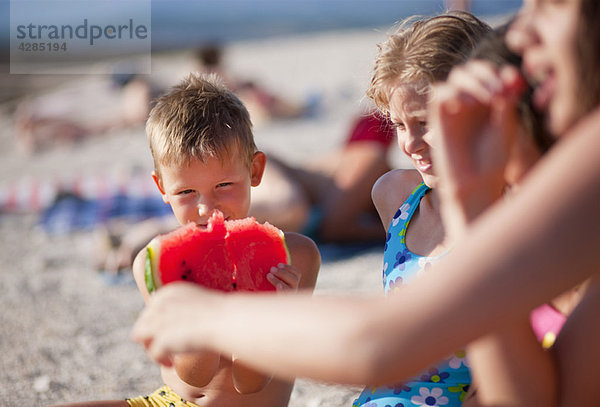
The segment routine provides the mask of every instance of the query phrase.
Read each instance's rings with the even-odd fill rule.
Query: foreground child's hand
[[[429,107],[432,141],[434,147],[434,160],[440,179],[439,190],[443,199],[442,212],[449,236],[457,236],[465,226],[502,195],[505,184],[504,175],[509,156],[509,152],[517,131],[518,119],[516,107],[517,102],[526,84],[515,67],[507,67],[497,68],[488,62],[474,61],[460,67],[453,69],[446,82],[436,85]]]
[[[146,307],[139,317],[132,330],[132,339],[143,345],[151,358],[162,365],[169,366],[173,364],[172,357],[176,354],[203,351],[203,333],[199,330],[204,324],[199,322],[203,320],[200,310],[211,308],[210,304],[215,299],[215,295],[197,285],[186,283],[173,283],[158,290],[150,299]]]
[[[269,274],[267,274],[267,278],[275,287],[278,292],[286,292],[290,291],[297,292],[301,278],[301,272],[291,265],[280,263],[276,267],[272,267]]]
[[[516,104],[524,87],[523,79],[514,67],[497,68],[488,62],[474,61],[453,69],[446,81],[435,86],[434,93],[429,105],[430,123],[432,130],[436,167],[445,184],[457,184],[458,188],[470,188],[469,182],[475,182],[478,187],[497,179],[500,186],[504,185],[503,174],[511,142],[515,135],[518,119],[516,112]]]

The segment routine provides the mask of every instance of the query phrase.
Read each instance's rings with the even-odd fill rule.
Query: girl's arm
[[[597,212],[600,196],[600,113],[598,109],[561,141],[534,169],[523,183],[522,191],[511,200],[497,203],[471,225],[464,239],[443,259],[413,284],[404,286],[398,294],[387,299],[315,298],[311,300],[309,296],[223,295],[212,294],[189,286],[165,287],[155,297],[134,328],[133,338],[146,345],[151,356],[168,365],[171,353],[208,347],[221,351],[234,352],[254,367],[274,371],[283,376],[307,376],[324,380],[348,383],[387,383],[400,381],[482,335],[495,331],[526,316],[533,307],[550,299],[600,270],[600,217]],[[178,330],[165,329],[165,324]]]

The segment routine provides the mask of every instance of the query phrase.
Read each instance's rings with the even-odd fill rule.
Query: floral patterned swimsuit
[[[471,382],[464,351],[460,351],[405,383],[395,385],[372,388],[366,388],[354,402],[352,407],[374,407],[445,406],[452,407],[461,405]],[[407,283],[420,274],[426,271],[431,262],[440,257],[423,257],[410,252],[406,246],[405,237],[408,225],[413,214],[418,207],[422,198],[430,188],[422,182],[411,194],[396,213],[389,227],[384,253],[383,278],[384,290],[386,295],[395,292],[401,284]],[[431,327],[431,334],[435,336],[435,327]]]

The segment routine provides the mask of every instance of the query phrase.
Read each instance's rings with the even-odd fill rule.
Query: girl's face
[[[416,169],[421,175],[425,183],[430,187],[434,187],[437,181],[433,168],[431,153],[431,148],[424,138],[428,132],[427,119],[427,96],[423,89],[427,89],[427,85],[421,83],[415,84],[403,84],[390,89],[389,105],[390,117],[392,123],[396,130],[399,147],[404,154],[409,158]]]
[[[564,133],[579,117],[577,94],[579,88],[576,57],[576,30],[579,12],[579,0],[524,0],[524,5],[507,35],[507,41],[510,47],[523,56],[523,70],[535,83],[534,102],[535,108],[546,114],[548,127],[552,133],[558,136]]]

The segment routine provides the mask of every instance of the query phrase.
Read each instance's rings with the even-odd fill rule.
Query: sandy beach
[[[95,270],[96,240],[92,231],[51,236],[40,227],[38,213],[25,210],[20,213],[3,213],[0,217],[1,307],[0,352],[0,406],[38,406],[56,403],[100,399],[117,399],[149,393],[160,385],[159,370],[147,357],[140,346],[129,340],[130,329],[144,303],[131,280],[113,284]],[[321,100],[318,113],[308,118],[257,123],[255,127],[256,140],[260,148],[294,163],[302,163],[317,154],[334,149],[340,145],[351,123],[351,119],[366,103],[364,95],[377,43],[385,39],[385,29],[326,33],[234,43],[227,49],[226,63],[232,71],[297,100],[316,94]],[[150,173],[151,161],[142,126],[110,131],[100,136],[88,138],[76,144],[54,147],[32,155],[23,154],[15,145],[13,104],[5,104],[0,109],[1,130],[0,170],[3,195],[8,185],[32,182],[47,183],[54,179],[71,179],[75,176],[92,177],[97,174],[127,172],[134,168]],[[380,291],[381,248],[373,248],[357,252],[323,246],[323,261],[315,295],[334,294],[372,295]],[[350,406],[360,388],[333,385],[298,379],[289,406]],[[168,86],[181,78],[192,65],[190,52],[180,51],[153,56],[153,79]],[[77,77],[76,86],[89,86],[94,77]],[[77,102],[88,114],[93,101],[84,99]],[[402,165],[398,152],[394,150],[398,165]]]

